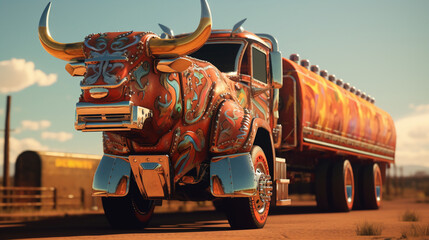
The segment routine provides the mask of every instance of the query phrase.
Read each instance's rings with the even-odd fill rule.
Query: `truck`
[[[39,23],[39,38],[44,49],[53,56],[67,61],[66,70],[73,76],[83,76],[80,85],[82,92],[76,107],[75,129],[85,132],[102,132],[104,153],[93,179],[93,196],[101,196],[106,217],[111,225],[118,228],[144,228],[153,216],[154,207],[166,199],[195,201],[210,200],[220,202],[232,229],[261,228],[265,225],[270,208],[292,204],[288,193],[304,191],[315,194],[318,207],[328,211],[349,211],[354,208],[378,209],[382,199],[382,187],[387,167],[394,162],[396,138],[394,123],[389,114],[377,107],[373,98],[314,66],[310,66],[307,60],[299,61],[299,56],[295,54],[288,59],[282,57],[277,40],[269,34],[255,34],[244,30],[242,20],[229,30],[213,30],[210,9],[206,0],[201,0],[201,16],[199,25],[194,32],[175,36],[170,28],[160,25],[164,32],[161,37],[151,32],[109,32],[88,35],[83,42],[61,43],[54,40],[49,32],[48,19],[51,3],[45,8]]]

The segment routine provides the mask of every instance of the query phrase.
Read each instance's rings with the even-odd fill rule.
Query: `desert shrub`
[[[404,214],[403,214],[401,218],[403,222],[404,221],[411,222],[415,222],[419,221],[419,215],[414,211],[406,210]]]
[[[406,238],[405,239],[412,237],[422,237],[429,236],[429,225],[422,225],[416,224],[412,224],[407,228],[403,229],[401,233],[402,235],[401,239],[402,238]]]
[[[370,223],[366,221],[362,223],[356,225],[356,234],[360,236],[372,236],[381,235],[382,231],[382,224],[378,223]]]

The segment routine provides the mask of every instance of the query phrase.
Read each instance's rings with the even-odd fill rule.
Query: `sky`
[[[214,29],[231,29],[234,24],[242,19],[247,18],[243,26],[246,30],[257,33],[268,33],[277,38],[281,52],[285,58],[294,53],[298,53],[302,59],[309,59],[311,64],[315,64],[376,98],[376,105],[391,114],[395,122],[397,133],[396,164],[401,165],[419,165],[429,167],[429,83],[427,75],[429,68],[429,0],[366,0],[354,1],[332,0],[263,0],[208,0],[212,12]],[[43,50],[38,39],[37,30],[39,19],[48,1],[42,0],[0,0],[0,129],[4,128],[6,96],[12,95],[11,122],[12,131],[10,142],[12,168],[18,154],[25,150],[39,150],[94,154],[102,154],[101,133],[83,133],[74,130],[75,105],[80,94],[80,77],[71,77],[64,69],[67,62],[54,58]],[[92,33],[135,30],[161,33],[158,22],[168,26],[177,34],[195,31],[200,15],[200,4],[198,0],[159,0],[155,1],[143,0],[116,1],[53,0],[49,22],[51,35],[59,42],[79,42]],[[0,132],[0,149],[3,153],[3,132]],[[0,159],[3,165],[3,154]]]

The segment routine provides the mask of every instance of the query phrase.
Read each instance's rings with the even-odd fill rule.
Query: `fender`
[[[130,182],[131,167],[127,157],[105,154],[101,160],[94,176],[93,183],[93,196],[114,197],[120,197],[125,196],[128,194]]]
[[[220,154],[224,155],[237,153],[241,150],[242,153],[250,150],[242,150],[243,146],[248,138],[251,128],[251,116],[250,111],[241,107],[237,102],[230,99],[227,99],[221,103],[218,111],[216,117],[213,127],[211,140],[212,139],[210,151],[216,154]]]
[[[254,118],[252,121],[251,126],[251,131],[244,145],[244,147],[248,152],[252,148],[254,144],[258,145],[263,149],[269,160],[273,160],[275,155],[274,144],[271,129],[268,123],[262,119],[258,118]],[[266,136],[261,136],[261,135],[265,135]],[[256,137],[259,136],[258,138]]]

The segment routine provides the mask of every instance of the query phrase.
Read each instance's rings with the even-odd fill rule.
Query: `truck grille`
[[[82,131],[128,131],[134,129],[142,129],[145,122],[148,118],[152,117],[152,111],[146,108],[138,106],[134,106],[132,102],[128,101],[123,102],[104,104],[80,103],[76,103],[76,116],[75,129]]]

